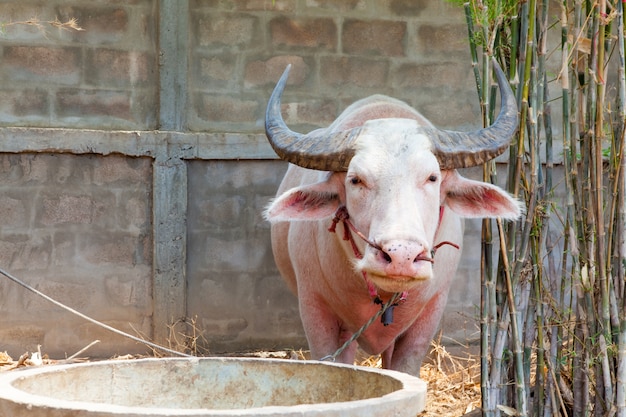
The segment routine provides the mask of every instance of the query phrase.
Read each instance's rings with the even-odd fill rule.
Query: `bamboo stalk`
[[[617,176],[617,191],[618,189],[616,232],[617,237],[616,276],[616,282],[621,283],[622,288],[617,287],[618,297],[622,299],[618,306],[620,324],[617,339],[616,401],[616,417],[626,417],[626,297],[624,293],[623,284],[625,278],[626,244],[626,212],[625,183],[624,178],[626,167],[626,157],[624,156],[626,149],[624,121],[626,120],[626,86],[625,63],[624,21],[625,17],[622,2],[617,0],[618,51],[618,117],[619,129],[616,136],[619,140],[619,172]]]
[[[574,229],[577,237],[571,241],[572,245],[576,244],[575,249],[576,256],[572,276],[577,280],[574,284],[576,291],[576,324],[573,335],[573,347],[574,357],[572,361],[572,368],[576,370],[573,374],[572,390],[581,394],[574,397],[573,416],[587,416],[590,411],[591,404],[589,392],[589,356],[590,352],[588,338],[590,331],[585,304],[585,298],[589,289],[589,283],[593,276],[589,271],[590,267],[588,228],[589,224],[585,215],[588,205],[585,197],[589,196],[589,190],[584,189],[586,181],[578,181],[579,176],[587,177],[589,163],[588,158],[589,153],[587,128],[588,124],[589,100],[582,100],[587,91],[596,91],[591,86],[593,78],[586,75],[584,80],[587,87],[579,90],[575,105],[577,118],[573,124],[575,131],[571,138],[572,143],[573,161],[576,161],[576,138],[583,137],[580,145],[581,161],[573,166],[571,178],[574,198]],[[583,10],[581,2],[575,2],[575,13],[574,32],[577,37],[581,35],[587,18],[583,21]],[[576,64],[582,67],[583,55],[575,49]],[[591,5],[589,1],[585,1],[585,10],[589,10]],[[580,72],[581,68],[575,69]]]
[[[471,11],[470,3],[468,2],[463,3],[468,33],[469,42],[472,68],[476,84],[477,92],[479,97],[483,97],[481,92],[482,88],[480,71],[478,63],[478,56],[476,40],[476,33],[475,33]]]
[[[544,307],[544,300],[550,293],[550,278],[548,277],[548,290],[543,286],[544,274],[540,256],[544,247],[545,249],[549,228],[550,205],[546,201],[546,197],[551,195],[552,183],[552,141],[547,82],[547,77],[545,71],[545,62],[547,51],[548,1],[544,0],[540,3],[541,16],[538,26],[536,55],[537,69],[537,87],[534,95],[538,117],[534,145],[536,149],[535,154],[539,155],[540,142],[539,137],[539,128],[543,124],[546,137],[546,170],[545,181],[541,175],[542,173],[540,158],[535,162],[539,180],[536,191],[539,195],[541,209],[536,216],[538,234],[535,238],[535,242],[533,250],[534,258],[533,265],[537,265],[533,283],[534,294],[536,301],[535,313],[536,329],[536,346],[535,387],[534,404],[532,408],[534,415],[548,417],[552,415],[548,399],[555,397],[552,380],[546,378],[545,372],[551,364],[547,364],[545,334],[547,330],[546,323],[547,319]],[[547,254],[551,256],[552,251]]]
[[[563,150],[563,160],[564,180],[566,200],[564,234],[565,235],[564,248],[569,248],[569,252],[565,249],[562,263],[564,270],[569,256],[571,260],[573,272],[570,276],[577,274],[577,269],[579,264],[576,240],[577,233],[575,229],[575,203],[574,199],[575,179],[575,168],[574,163],[576,150],[571,148],[574,141],[572,134],[572,126],[576,125],[574,121],[576,112],[571,116],[570,111],[573,107],[570,102],[571,93],[570,80],[569,56],[576,58],[577,52],[569,50],[568,33],[569,21],[567,7],[567,0],[563,0],[561,7],[561,68],[559,74],[561,82],[563,123],[562,122],[563,136],[562,142]],[[562,349],[558,349],[556,363],[558,367],[555,371],[555,380],[566,366],[563,362],[564,353]],[[563,284],[560,289],[564,300],[567,290]],[[560,328],[561,340],[565,332]],[[569,296],[574,299],[573,294]]]
[[[618,338],[618,352],[617,356],[618,362],[618,366],[616,374],[616,417],[626,417],[626,320],[623,318],[620,326]]]
[[[610,340],[610,312],[609,285],[607,277],[606,252],[605,242],[606,236],[604,217],[603,170],[604,109],[605,89],[605,81],[606,77],[604,65],[605,53],[605,34],[604,25],[601,18],[598,18],[598,33],[596,71],[598,78],[596,99],[597,97],[594,133],[595,138],[594,147],[594,175],[596,184],[594,192],[595,202],[594,210],[597,234],[596,243],[596,257],[598,264],[599,283],[601,294],[601,323],[604,330],[604,336]],[[599,16],[606,16],[606,0],[599,0],[597,7]]]
[[[505,275],[506,284],[510,299],[511,327],[514,361],[517,411],[520,416],[526,416],[528,412],[527,397],[527,389],[524,379],[523,356],[521,344],[519,325],[516,317],[513,291],[520,279],[522,266],[525,262],[534,213],[537,197],[537,157],[535,144],[536,140],[536,120],[533,116],[531,104],[531,85],[536,47],[535,41],[537,0],[529,0],[528,5],[528,29],[526,41],[523,76],[521,82],[522,93],[521,98],[521,109],[516,172],[514,179],[521,178],[524,153],[524,143],[527,132],[535,137],[529,137],[531,166],[530,170],[531,174],[529,204],[525,227],[522,233],[522,243],[519,248],[521,257],[517,258],[513,270],[512,277]],[[513,195],[519,195],[519,189],[516,189]]]
[[[495,416],[495,409],[488,405],[493,391],[489,384],[488,372],[489,354],[490,350],[489,335],[493,334],[492,326],[495,321],[495,313],[489,308],[494,305],[493,301],[495,294],[495,286],[493,274],[492,245],[492,236],[490,224],[483,221],[481,236],[481,304],[480,308],[481,344],[481,399],[484,416]],[[466,1],[464,7],[470,45],[471,62],[475,80],[478,97],[484,103],[482,79],[479,68],[476,37],[470,5]],[[481,104],[481,109],[485,109],[485,105]],[[489,175],[484,171],[483,176]],[[485,124],[487,119],[483,118]]]
[[[623,2],[618,2],[618,55],[619,59],[618,72],[618,112],[620,124],[620,130],[617,136],[620,142],[619,163],[618,188],[619,192],[618,203],[618,216],[619,221],[615,224],[619,225],[618,234],[617,250],[618,254],[617,259],[617,270],[616,279],[623,285],[619,290],[619,295],[623,302],[619,307],[620,313],[626,315],[626,293],[626,289],[624,284],[626,265],[626,185],[625,177],[626,175],[626,127],[624,126],[626,119],[626,66],[625,27],[624,22],[626,19]],[[619,321],[624,322],[621,316]],[[626,381],[626,374],[624,377]]]

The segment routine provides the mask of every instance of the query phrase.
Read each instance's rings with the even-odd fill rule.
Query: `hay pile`
[[[459,417],[472,411],[479,410],[481,403],[480,376],[480,357],[474,353],[469,352],[470,349],[463,349],[466,353],[459,355],[453,355],[442,345],[433,340],[430,354],[422,366],[420,376],[427,384],[426,408],[418,417]],[[380,356],[364,357],[356,362],[361,366],[382,367]]]
[[[0,372],[13,370],[28,367],[48,365],[78,363],[90,360],[87,358],[80,358],[76,357],[59,360],[51,359],[46,355],[39,352],[27,352],[21,355],[18,359],[14,359],[6,352],[0,352]]]
[[[11,370],[28,366],[37,366],[50,363],[49,358],[42,358],[39,352],[30,353],[26,353],[22,355],[15,361],[7,352],[0,352],[0,371]]]
[[[422,367],[420,377],[428,383],[426,406],[425,411],[421,413],[419,417],[452,416],[458,417],[480,408],[481,402],[480,373],[480,358],[468,352],[465,356],[455,356],[449,353],[444,346],[433,344],[430,360],[426,361]]]

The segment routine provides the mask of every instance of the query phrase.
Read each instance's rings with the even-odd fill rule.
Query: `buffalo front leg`
[[[312,359],[319,360],[335,353],[352,335],[352,334],[343,329],[340,321],[332,311],[325,307],[325,303],[307,299],[306,297],[300,297],[300,314],[311,354]],[[344,351],[335,358],[335,362],[353,364],[357,347],[357,342],[352,342]]]
[[[431,342],[437,331],[447,302],[447,293],[438,295],[431,299],[421,312],[415,321],[404,334],[397,338],[392,348],[388,349],[383,357],[387,356],[387,361],[383,361],[383,364],[390,369],[401,371],[419,377],[421,367],[423,360],[428,353],[430,349]]]

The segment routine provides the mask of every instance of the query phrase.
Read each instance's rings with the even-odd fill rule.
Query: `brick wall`
[[[150,195],[151,159],[147,158],[132,159],[120,156],[80,156],[65,154],[28,154],[0,155],[0,216],[1,220],[0,265],[44,293],[108,324],[132,333],[151,334],[151,283],[152,267]],[[59,308],[14,284],[9,284],[4,278],[0,282],[0,349],[18,352],[23,349],[33,349],[40,343],[48,352],[63,356],[86,340],[110,339],[109,333],[70,314],[63,314]],[[112,351],[112,344],[104,343],[93,348],[92,354],[107,355],[137,350],[134,341],[116,340],[117,347]]]
[[[146,130],[156,128],[156,109],[154,105],[158,100],[158,70],[155,38],[156,34],[156,1],[140,0],[129,2],[26,1],[4,2],[0,3],[0,21],[6,24],[37,18],[42,22],[42,27],[31,25],[6,26],[1,37],[0,73],[2,81],[0,91],[0,126],[27,126]],[[84,31],[61,30],[47,23],[56,19],[64,22],[75,17]]]
[[[38,17],[44,28],[8,24],[0,38],[0,210],[0,264],[44,291],[106,323],[166,344],[170,324],[184,317],[194,318],[205,339],[199,340],[211,351],[303,346],[304,342],[295,299],[281,282],[271,256],[268,227],[259,215],[277,187],[286,165],[276,159],[263,134],[264,109],[270,92],[287,63],[293,67],[283,101],[285,120],[300,132],[329,124],[350,102],[374,93],[385,93],[409,102],[439,127],[461,129],[478,127],[479,120],[462,11],[444,0],[237,0],[231,1],[149,0],[81,2],[77,0],[24,0],[0,2],[0,22],[10,23]],[[104,332],[49,305],[0,277],[0,349],[18,355],[39,345],[54,357],[72,353],[96,339],[103,341],[88,353],[97,356],[146,351],[144,347]],[[478,269],[475,252],[468,252],[461,270],[462,283],[451,296],[446,330],[456,338],[474,326],[465,322],[478,302]],[[76,19],[84,31],[58,30],[44,21]],[[470,225],[466,245],[476,247],[479,228]]]
[[[275,268],[271,248],[268,244],[269,224],[264,221],[261,214],[265,205],[273,195],[286,167],[285,163],[274,161],[250,161],[244,164],[234,161],[193,161],[189,167],[190,189],[196,190],[190,201],[187,264],[187,275],[192,278],[188,284],[188,311],[197,317],[197,326],[206,331],[204,347],[212,351],[228,351],[235,345],[262,346],[268,348],[280,348],[303,345],[302,330],[295,298],[283,283]]]
[[[375,93],[385,93],[404,100],[421,110],[432,122],[443,127],[476,127],[477,113],[466,41],[466,30],[461,10],[445,1],[429,0],[410,2],[399,0],[373,1],[250,0],[230,2],[190,1],[188,35],[189,85],[187,127],[193,131],[258,132],[261,126],[268,93],[286,65],[291,62],[293,68],[285,99],[288,122],[303,128],[328,124],[344,108],[356,99]],[[158,127],[158,73],[157,2],[153,0],[125,2],[106,1],[88,4],[59,0],[27,0],[0,3],[0,20],[9,23],[38,17],[44,28],[25,25],[7,26],[1,40],[0,125],[149,130]],[[75,17],[84,31],[60,30],[44,22],[57,19],[65,21]],[[454,118],[450,118],[450,105],[454,107]]]
[[[476,127],[479,120],[467,45],[467,31],[461,10],[445,1],[435,0],[336,1],[251,0],[230,2],[216,2],[193,1],[190,6],[190,52],[190,110],[188,125],[191,130],[242,130],[255,132],[262,128],[265,106],[269,92],[288,63],[292,64],[290,79],[283,100],[287,123],[303,130],[328,124],[348,105],[357,99],[376,93],[388,94],[406,101],[422,111],[432,122],[441,127]]]

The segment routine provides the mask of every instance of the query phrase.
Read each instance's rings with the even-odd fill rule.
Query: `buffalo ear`
[[[271,202],[266,209],[264,216],[270,222],[300,220],[317,220],[331,217],[336,211],[340,203],[340,199],[338,193],[328,189],[327,183],[318,183],[316,184],[293,188],[287,191]]]
[[[449,173],[442,183],[443,204],[462,217],[469,218],[493,218],[498,217],[509,220],[514,220],[520,217],[523,211],[520,202],[498,187],[494,185],[464,178],[455,171]]]

